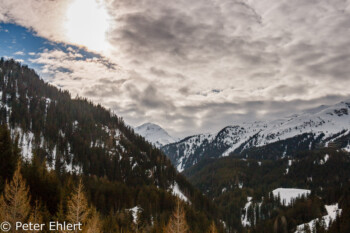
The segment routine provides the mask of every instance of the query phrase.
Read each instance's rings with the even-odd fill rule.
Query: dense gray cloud
[[[122,115],[129,124],[136,125],[149,121],[159,124],[177,136],[183,136],[193,133],[212,131],[236,122],[284,116],[322,104],[330,104],[349,98],[350,70],[350,0],[245,0],[201,0],[193,1],[181,0],[175,1],[153,0],[106,0],[102,1],[110,15],[110,29],[106,34],[110,49],[102,55],[109,59],[74,59],[82,54],[73,51],[69,54],[59,51],[46,51],[36,54],[32,61],[44,65],[42,72],[53,83],[69,90],[74,94],[82,95],[113,109],[116,113]],[[0,20],[14,22],[33,29],[38,34],[55,41],[70,42],[64,36],[64,12],[70,1],[28,0],[25,6],[13,5],[20,0],[6,1],[0,0]],[[57,14],[50,19],[44,7]],[[27,14],[23,14],[24,8],[31,9]],[[49,28],[57,28],[56,32]]]

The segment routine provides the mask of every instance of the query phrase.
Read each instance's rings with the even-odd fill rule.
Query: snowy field
[[[288,188],[279,188],[272,191],[272,192],[275,198],[276,197],[280,196],[281,201],[280,199],[282,205],[288,206],[293,202],[291,201],[304,196],[308,196],[311,192],[312,191],[304,189]]]

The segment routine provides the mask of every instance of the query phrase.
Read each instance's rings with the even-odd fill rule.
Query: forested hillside
[[[134,134],[132,128],[126,125],[121,118],[99,105],[95,105],[85,99],[77,97],[73,100],[69,93],[48,84],[39,78],[35,71],[12,60],[0,59],[0,122],[1,126],[0,135],[0,192],[6,196],[11,187],[5,183],[18,179],[22,174],[29,191],[22,194],[28,197],[32,209],[37,206],[44,222],[50,219],[69,219],[73,195],[81,192],[85,193],[86,201],[82,200],[89,209],[89,216],[99,216],[99,231],[90,232],[163,232],[163,228],[168,222],[170,216],[176,205],[176,196],[180,199],[185,211],[190,232],[206,232],[213,220],[219,225],[219,214],[213,204],[187,181],[182,175],[178,174],[166,156],[142,137]]]
[[[275,160],[239,159],[231,156],[219,159],[211,159],[202,161],[184,172],[192,183],[202,190],[209,197],[213,199],[223,213],[229,232],[255,232],[259,233],[284,232],[295,232],[299,229],[298,233],[310,232],[302,225],[313,221],[309,229],[317,228],[317,232],[350,232],[350,156],[348,152],[330,148],[321,149],[296,153],[293,157]],[[309,195],[294,199],[288,204],[288,198],[283,201],[283,193],[288,196],[293,195],[293,191],[302,192],[309,192]],[[328,221],[328,211],[331,207],[336,209],[330,221]],[[276,194],[281,190],[281,194]]]

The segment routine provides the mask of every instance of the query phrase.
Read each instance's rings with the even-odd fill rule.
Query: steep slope
[[[47,159],[48,166],[52,169],[69,171],[73,170],[81,173],[107,177],[112,180],[119,180],[127,183],[130,176],[137,179],[131,183],[151,184],[166,188],[173,183],[163,177],[162,172],[175,174],[171,165],[159,150],[155,149],[140,136],[135,135],[132,129],[125,125],[122,119],[114,115],[102,107],[94,105],[84,99],[71,99],[70,94],[47,84],[38,78],[34,71],[11,61],[3,61],[1,65],[0,78],[1,105],[0,110],[0,123],[9,125],[12,137],[18,137],[20,148],[25,159],[31,161],[34,152]]]
[[[159,148],[165,145],[176,142],[177,140],[168,134],[163,128],[156,124],[150,123],[146,123],[134,128],[135,132],[136,133],[142,136],[148,141],[155,145],[155,146]]]
[[[111,182],[109,190],[93,190],[98,195],[104,195],[101,200],[95,200],[103,207],[103,211],[107,212],[131,208],[139,204],[145,211],[152,211],[147,217],[149,224],[154,220],[163,221],[169,212],[169,205],[161,202],[164,200],[174,200],[176,196],[187,200],[190,205],[189,209],[197,221],[207,221],[216,212],[212,204],[181,175],[177,174],[176,170],[171,163],[163,153],[145,140],[142,136],[135,134],[133,129],[125,125],[122,119],[99,105],[95,105],[82,98],[72,99],[70,94],[46,83],[38,77],[35,71],[12,60],[6,60],[0,59],[0,124],[8,126],[12,139],[17,141],[19,147],[24,160],[30,165],[35,157],[40,159],[49,169],[64,177],[69,174],[83,175],[91,178],[96,186],[100,185],[96,180],[101,179],[106,183]],[[112,187],[121,187],[120,191],[112,195]],[[152,203],[145,201],[150,195],[153,199]],[[105,205],[103,200],[107,201],[107,197],[112,205]],[[173,198],[164,197],[164,192],[168,193]],[[200,229],[194,221],[191,227]],[[202,215],[194,214],[198,210]],[[140,197],[141,193],[145,197]]]
[[[306,111],[302,113],[279,119],[270,121],[244,123],[239,125],[226,127],[216,134],[212,135],[198,135],[186,138],[178,142],[164,146],[162,150],[167,154],[178,169],[180,171],[193,165],[202,159],[224,157],[234,153],[234,154],[258,156],[251,150],[258,150],[273,151],[273,157],[281,157],[289,155],[297,150],[312,149],[316,147],[325,146],[337,139],[349,134],[350,126],[350,117],[349,113],[350,105],[350,101],[345,101],[332,106],[324,106]],[[205,140],[200,140],[200,138],[205,138]],[[267,153],[259,153],[262,155]]]
[[[231,232],[251,232],[268,233],[276,231],[272,228],[278,217],[285,216],[288,227],[288,232],[293,232],[303,224],[321,218],[328,214],[324,206],[339,204],[341,209],[345,212],[350,213],[350,180],[350,156],[348,152],[332,148],[322,148],[309,151],[299,152],[293,157],[276,160],[260,160],[252,158],[244,159],[231,156],[214,159],[203,160],[183,172],[188,179],[216,203],[223,213],[225,223]],[[348,215],[341,215],[344,220],[343,224],[349,226]],[[336,229],[332,232],[347,232],[349,231]],[[250,227],[249,231],[243,227]],[[326,232],[318,229],[317,232]]]

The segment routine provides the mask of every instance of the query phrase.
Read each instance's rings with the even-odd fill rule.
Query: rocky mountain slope
[[[272,156],[276,158],[290,155],[297,150],[310,150],[317,147],[326,147],[331,143],[340,138],[348,135],[350,128],[350,117],[349,113],[350,105],[350,100],[330,106],[323,106],[305,111],[301,113],[275,120],[269,121],[249,122],[238,125],[228,126],[221,130],[215,134],[202,134],[188,137],[178,142],[164,146],[162,150],[167,154],[179,171],[194,165],[199,161],[206,158],[215,158],[224,157],[233,154],[240,156],[262,156],[260,157]],[[268,153],[257,153],[255,151]]]

